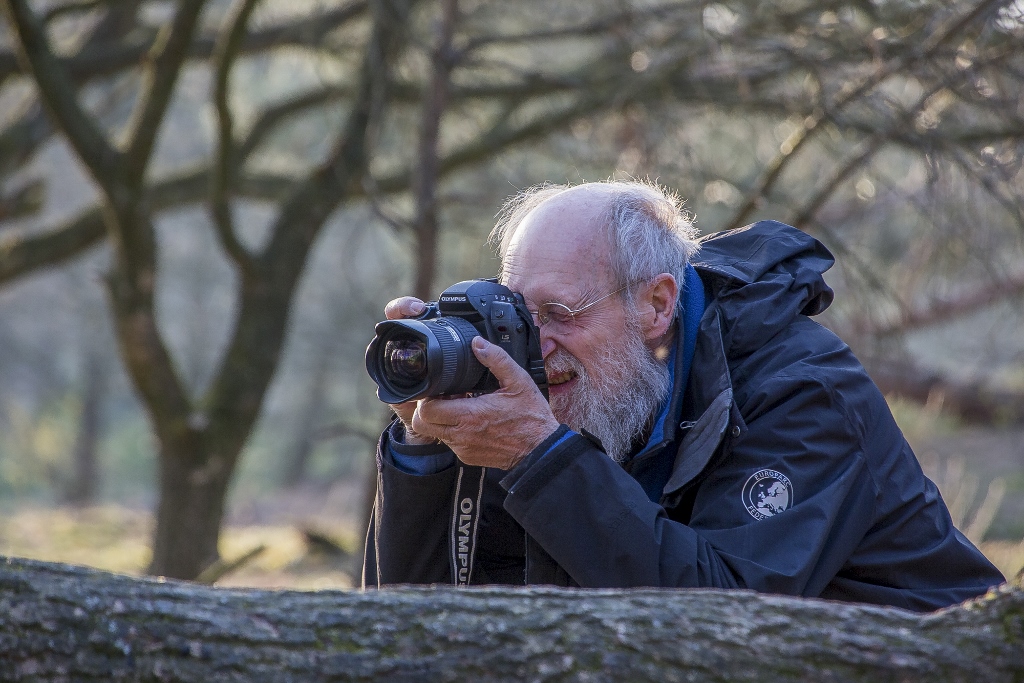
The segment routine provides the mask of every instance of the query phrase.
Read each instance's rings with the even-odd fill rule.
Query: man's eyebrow
[[[592,285],[588,285],[579,290],[578,294],[566,299],[552,298],[547,298],[538,304],[553,303],[557,303],[565,306],[571,309],[576,309],[581,307],[601,296],[600,291]]]

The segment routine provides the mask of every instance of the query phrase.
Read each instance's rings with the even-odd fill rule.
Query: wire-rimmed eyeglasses
[[[537,321],[538,327],[553,322],[559,325],[568,325],[575,322],[576,316],[607,299],[627,289],[632,283],[629,283],[587,304],[576,309],[572,309],[565,305],[557,302],[548,302],[540,305],[536,311],[530,311]]]

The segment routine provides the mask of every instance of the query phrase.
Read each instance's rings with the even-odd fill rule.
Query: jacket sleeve
[[[394,465],[388,456],[388,431],[384,432],[378,444],[377,458],[378,480],[364,556],[363,586],[369,588],[402,583],[423,584],[452,582],[449,535],[455,482],[459,467],[450,467],[432,474],[420,475],[403,472]]]
[[[688,525],[671,520],[662,506],[649,500],[637,481],[579,435],[565,441],[543,458],[529,463],[528,471],[513,471],[503,483],[509,492],[504,507],[581,587],[647,586],[749,588],[761,591],[798,595],[817,595],[835,574],[871,523],[875,489],[861,453],[857,431],[836,404],[830,386],[777,377],[777,385],[769,388],[739,430],[727,429],[722,446],[729,455],[703,474]],[[748,511],[743,492],[751,477],[764,469],[783,474],[794,488],[787,510],[758,519]]]

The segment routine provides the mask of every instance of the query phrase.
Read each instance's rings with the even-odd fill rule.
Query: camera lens
[[[375,336],[367,348],[366,365],[369,375],[378,385],[378,396],[382,401],[394,404],[426,396],[463,393],[477,390],[487,371],[472,352],[471,340],[480,333],[470,322],[458,317],[441,317],[430,320],[394,320],[378,323],[375,329]]]
[[[415,339],[395,339],[387,342],[384,354],[384,373],[388,381],[400,388],[411,388],[428,378],[427,349],[426,342]]]

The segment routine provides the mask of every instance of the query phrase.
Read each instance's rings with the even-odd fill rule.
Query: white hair
[[[698,232],[694,226],[691,214],[683,208],[683,201],[676,193],[653,182],[636,180],[590,183],[608,191],[610,197],[606,214],[607,239],[612,248],[611,263],[614,277],[619,285],[647,282],[663,272],[674,276],[678,285],[683,286],[686,266],[699,249]],[[498,220],[488,239],[502,260],[502,270],[508,246],[525,217],[544,202],[577,186],[542,184],[522,191],[507,200],[498,215]],[[628,293],[628,299],[632,304],[632,294]]]

